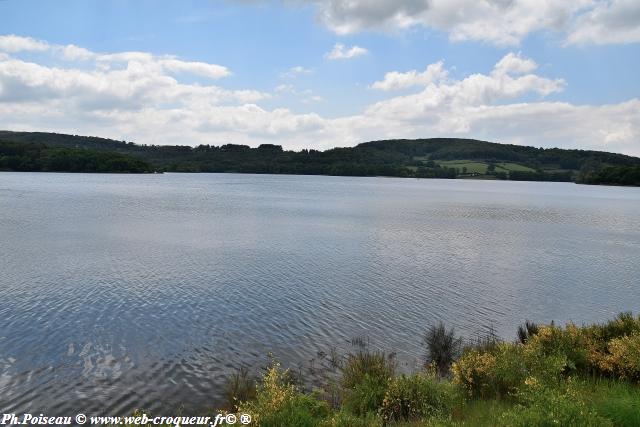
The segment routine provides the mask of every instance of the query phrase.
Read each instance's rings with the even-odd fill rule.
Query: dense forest
[[[609,166],[589,173],[582,176],[579,182],[589,184],[604,184],[611,185],[634,186],[640,186],[640,166],[636,165],[637,166]]]
[[[133,173],[151,172],[151,167],[143,161],[131,156],[115,152],[100,151],[88,149],[57,147],[52,147],[39,143],[17,143],[0,140],[0,170],[21,171],[74,172]]]
[[[632,185],[633,167],[640,167],[640,158],[605,152],[579,150],[549,149],[494,143],[469,139],[439,138],[412,140],[393,140],[366,142],[350,148],[335,148],[324,151],[311,150],[287,151],[278,145],[264,144],[256,148],[237,144],[186,146],[139,145],[129,142],[101,138],[49,133],[0,131],[0,170],[41,170],[139,172],[153,171],[164,172],[220,172],[294,174],[355,176],[383,176],[433,178],[467,178],[554,181]]]

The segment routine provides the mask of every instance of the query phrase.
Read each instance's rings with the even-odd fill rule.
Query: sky
[[[634,0],[225,0],[0,0],[0,129],[20,131],[45,131],[105,137],[145,144],[211,145],[276,143],[288,149],[323,149],[381,139],[459,137],[535,146],[602,150],[640,156],[640,1]]]

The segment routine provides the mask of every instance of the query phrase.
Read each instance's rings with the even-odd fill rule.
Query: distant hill
[[[219,146],[201,145],[196,147],[143,145],[102,138],[49,133],[0,131],[0,142],[16,144],[39,144],[43,147],[116,153],[138,159],[154,171],[201,172],[277,173],[322,175],[420,177],[566,181],[593,183],[596,176],[609,176],[601,173],[606,168],[640,166],[640,158],[605,152],[580,150],[550,149],[495,143],[470,139],[444,138],[373,141],[346,148],[335,148],[324,151],[311,150],[285,151],[279,145],[264,144],[256,148],[240,145],[228,144]],[[1,160],[6,154],[0,153],[0,168],[10,169]]]

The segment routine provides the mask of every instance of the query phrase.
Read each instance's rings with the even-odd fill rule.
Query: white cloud
[[[28,37],[24,37],[13,35],[0,36],[0,51],[11,53],[26,51],[45,51],[49,49],[49,45],[47,43]]]
[[[355,45],[347,49],[342,43],[336,43],[331,51],[326,54],[325,57],[332,60],[349,59],[360,56],[366,55],[368,52],[368,50],[364,48]]]
[[[65,45],[53,45],[41,40],[13,35],[0,36],[0,52],[16,53],[26,51],[50,52],[54,55],[71,62],[93,60],[103,69],[109,69],[115,63],[127,63],[134,62],[157,65],[170,72],[177,73],[185,73],[215,79],[229,76],[231,72],[223,66],[201,62],[184,61],[172,56],[164,56],[158,57],[146,52],[123,52],[115,54],[99,54],[73,44]]]
[[[0,52],[0,129],[49,131],[102,136],[148,144],[215,144],[234,143],[256,145],[267,142],[281,144],[289,149],[312,148],[323,149],[354,144],[372,139],[448,136],[469,137],[520,144],[606,150],[640,155],[640,100],[635,98],[619,104],[603,105],[578,105],[544,100],[547,95],[561,91],[566,85],[565,80],[538,75],[536,62],[519,54],[506,54],[487,74],[475,73],[456,80],[449,75],[441,62],[429,65],[423,72],[391,72],[371,85],[381,89],[414,88],[415,93],[393,96],[368,106],[360,114],[331,118],[315,113],[299,114],[288,108],[267,109],[259,104],[271,95],[254,89],[232,90],[210,84],[183,83],[180,78],[183,72],[193,73],[199,70],[168,66],[166,61],[176,58],[139,52],[88,55],[79,47],[69,55],[65,67],[47,66],[35,59],[25,60],[14,54]],[[284,94],[294,95],[295,102],[313,103],[323,100],[310,90],[299,90],[286,83],[277,87],[271,103],[289,99]],[[213,69],[205,67],[203,72],[211,78]],[[64,55],[63,51],[55,50],[55,55]]]
[[[302,66],[294,66],[285,72],[280,75],[283,78],[295,78],[301,75],[306,75],[310,74],[314,71],[312,69],[306,68]]]
[[[567,39],[567,44],[601,44],[624,43],[635,43],[640,42],[640,1],[634,0],[616,0],[609,2],[602,2],[588,12],[578,17]]]
[[[372,88],[387,91],[392,90],[403,89],[414,86],[424,86],[446,78],[448,74],[444,67],[443,61],[440,61],[429,65],[424,72],[417,72],[415,69],[404,73],[395,71],[386,73],[384,79],[381,81],[374,82],[371,86]]]
[[[424,72],[418,73],[414,70],[406,73],[392,72],[387,73],[384,80],[373,83],[372,88],[387,90],[398,89],[413,86],[421,86],[426,87],[421,93],[408,96],[404,98],[400,97],[392,98],[393,103],[405,99],[411,99],[419,105],[424,104],[439,104],[448,100],[453,103],[473,105],[490,103],[500,99],[513,98],[532,92],[544,96],[561,91],[565,85],[564,80],[560,79],[551,80],[526,72],[532,71],[537,67],[536,63],[530,59],[523,58],[519,55],[509,53],[499,61],[489,75],[473,74],[462,80],[458,81],[446,82],[447,74],[442,61],[429,65]],[[380,108],[386,105],[391,101],[383,101],[371,107]],[[415,108],[407,110],[415,112]],[[392,106],[392,111],[397,109]]]
[[[81,61],[94,59],[96,56],[94,53],[86,49],[71,44],[69,45],[56,47],[55,49],[60,52],[63,58],[70,61]]]
[[[280,93],[290,93],[294,91],[294,86],[290,84],[281,84],[277,86],[276,86],[274,90],[275,92]]]
[[[228,76],[231,74],[229,70],[226,67],[214,64],[210,64],[202,62],[188,62],[172,58],[158,60],[160,64],[165,70],[176,72],[184,72],[209,78],[216,79]]]
[[[306,68],[302,66],[295,66],[290,69],[290,73],[291,72],[298,74],[307,74],[311,73],[311,70]]]
[[[419,26],[446,32],[453,41],[473,40],[487,42],[498,45],[517,45],[529,34],[539,31],[550,31],[568,35],[568,43],[630,43],[639,41],[640,18],[639,14],[640,4],[637,0],[576,0],[570,1],[548,0],[333,0],[305,0],[316,5],[320,21],[337,34],[344,35],[372,29],[391,31]]]
[[[527,73],[533,71],[537,68],[537,64],[532,59],[522,58],[521,53],[515,54],[511,52],[505,56],[496,64],[495,68],[495,72],[499,74],[509,74],[507,73],[520,74]]]
[[[315,95],[311,89],[301,90],[296,89],[294,85],[290,84],[280,84],[274,88],[275,94],[287,94],[292,95],[302,103],[307,104],[312,103],[323,102],[324,98],[318,95]]]

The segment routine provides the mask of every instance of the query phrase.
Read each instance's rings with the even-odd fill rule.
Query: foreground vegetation
[[[574,181],[588,183],[620,183],[609,179],[616,174],[604,173],[611,167],[640,167],[640,158],[604,152],[577,150],[548,149],[493,143],[469,139],[443,138],[404,140],[372,141],[347,148],[335,148],[324,151],[311,150],[287,151],[278,145],[264,144],[256,148],[232,144],[223,145],[173,146],[138,145],[133,143],[100,138],[48,133],[0,131],[0,143],[41,145],[48,150],[69,149],[97,153],[117,153],[135,158],[155,171],[182,172],[223,172],[359,176],[382,176],[432,178],[467,178],[551,181]],[[41,166],[22,155],[9,161],[0,152],[0,168],[15,170],[46,170],[47,165]],[[66,153],[72,157],[81,155],[78,151]]]
[[[265,427],[306,426],[346,427],[373,426],[640,426],[640,318],[625,312],[607,323],[579,327],[573,324],[560,327],[553,324],[540,326],[529,322],[518,328],[518,341],[504,342],[491,335],[466,344],[442,325],[430,328],[425,337],[427,358],[423,369],[408,375],[398,374],[393,356],[364,347],[343,357],[327,356],[329,368],[323,382],[306,387],[295,372],[283,368],[274,359],[258,382],[252,381],[245,369],[229,378],[227,411],[253,414],[253,425]]]

